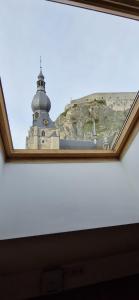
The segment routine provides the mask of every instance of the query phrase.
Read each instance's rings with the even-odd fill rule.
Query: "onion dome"
[[[47,93],[45,93],[41,91],[37,91],[33,98],[32,105],[32,111],[34,112],[40,110],[46,111],[49,112],[51,107],[50,99],[49,98],[46,94]]]

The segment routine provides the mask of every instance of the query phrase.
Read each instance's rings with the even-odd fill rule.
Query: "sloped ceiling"
[[[67,4],[69,5],[73,5],[95,10],[105,12],[114,14],[131,18],[139,20],[139,1],[131,0],[123,0],[119,1],[107,0],[47,0],[49,1]]]

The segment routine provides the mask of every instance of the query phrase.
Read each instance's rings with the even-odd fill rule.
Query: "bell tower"
[[[26,148],[29,149],[59,149],[59,131],[60,130],[56,129],[55,124],[51,119],[49,115],[49,112],[51,108],[51,102],[47,94],[46,93],[44,76],[42,72],[41,57],[40,58],[40,71],[37,80],[37,89],[36,93],[33,98],[31,106],[32,107],[33,115],[33,122],[32,126],[29,131],[28,136],[26,139]]]
[[[33,116],[33,126],[37,126],[43,128],[50,128],[54,127],[54,124],[50,118],[49,113],[49,112],[51,108],[51,102],[49,98],[46,93],[45,86],[44,76],[42,72],[41,59],[40,57],[40,70],[37,81],[37,89],[36,93],[33,98],[31,108],[32,106]]]

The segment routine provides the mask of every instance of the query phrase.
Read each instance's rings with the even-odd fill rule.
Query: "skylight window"
[[[69,151],[76,154],[81,152],[86,153],[102,152],[113,153],[117,147],[127,123],[137,109],[138,91],[138,76],[139,62],[138,58],[139,44],[136,39],[139,34],[139,25],[137,21],[129,20],[118,17],[79,8],[67,6],[46,1],[31,2],[12,0],[7,0],[3,2],[0,14],[0,24],[2,40],[2,46],[0,52],[1,76],[13,145],[13,149],[25,149],[29,151],[42,152],[62,151],[63,155]]]

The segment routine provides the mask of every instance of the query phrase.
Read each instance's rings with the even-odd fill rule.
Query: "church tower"
[[[31,108],[32,106],[33,116],[33,124],[30,129],[28,135],[26,139],[26,148],[29,149],[59,149],[59,131],[60,130],[56,129],[54,122],[50,119],[49,112],[51,108],[51,103],[49,98],[46,93],[45,86],[44,76],[42,72],[41,62],[41,58],[40,60],[40,72],[38,76],[37,85],[37,89],[36,93],[33,98]]]

